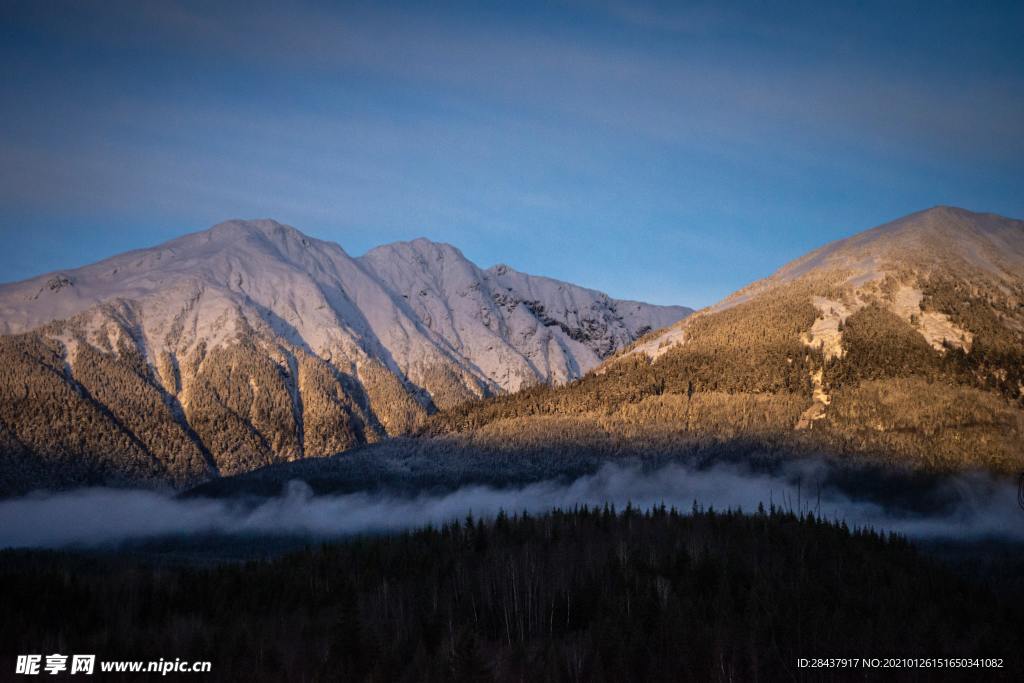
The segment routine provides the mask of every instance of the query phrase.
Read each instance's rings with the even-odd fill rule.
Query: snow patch
[[[819,316],[813,324],[810,330],[802,335],[802,340],[805,345],[822,350],[827,360],[843,356],[841,327],[849,316],[854,312],[843,303],[839,301],[819,296],[813,296],[810,301],[819,310]]]
[[[657,359],[674,347],[685,343],[686,337],[684,329],[679,325],[675,325],[649,340],[633,348],[630,353],[638,353],[646,355],[653,360]]]
[[[948,315],[935,311],[923,311],[920,306],[924,296],[921,290],[903,284],[894,294],[891,309],[894,313],[913,325],[931,346],[937,350],[945,351],[945,343],[969,352],[973,341],[973,334],[954,324]]]

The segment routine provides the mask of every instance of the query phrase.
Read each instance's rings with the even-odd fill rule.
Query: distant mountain
[[[824,246],[677,324],[644,337],[580,381],[559,389],[537,389],[452,410],[432,418],[431,433],[467,432],[476,443],[508,441],[513,433],[534,444],[566,434],[586,435],[590,448],[620,449],[640,443],[670,449],[741,448],[752,452],[810,450],[870,456],[897,463],[931,469],[989,468],[1009,472],[1024,469],[1024,221],[938,206]]]
[[[91,265],[0,286],[0,492],[89,483],[164,482],[179,486],[276,462],[326,455],[413,429],[434,409],[539,383],[563,383],[577,378],[642,334],[684,318],[691,309],[615,300],[600,292],[516,272],[504,265],[482,271],[453,247],[423,239],[381,247],[354,259],[336,244],[317,240],[271,220],[230,221],[152,248],[125,253]]]

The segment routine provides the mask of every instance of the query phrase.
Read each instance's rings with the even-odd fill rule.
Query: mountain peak
[[[975,212],[968,209],[951,205],[946,205],[940,204],[909,215],[958,215],[962,216],[991,215],[983,212]]]
[[[408,256],[415,255],[421,257],[453,257],[459,260],[467,260],[462,251],[450,243],[437,241],[422,236],[409,240],[401,240],[377,246],[366,253],[363,258],[370,260],[377,258],[384,254],[404,254]]]
[[[216,224],[206,231],[213,233],[228,233],[232,231],[239,231],[252,232],[257,231],[267,234],[276,230],[292,230],[297,232],[297,230],[281,223],[274,219],[268,218],[242,219],[237,218],[226,220]]]
[[[784,266],[764,283],[787,282],[815,272],[848,271],[850,279],[875,280],[886,272],[909,269],[922,272],[951,268],[989,275],[1005,280],[1012,280],[1024,271],[1024,222],[990,213],[979,213],[958,207],[940,205],[908,215],[840,240],[829,243]]]
[[[308,246],[315,240],[294,227],[269,218],[257,219],[231,219],[217,224],[206,230],[194,234],[205,237],[207,241],[229,241],[248,238],[266,239],[274,243],[285,243],[292,242]]]
[[[1006,217],[988,212],[977,212],[955,206],[940,205],[909,214],[848,238],[853,239],[863,236],[870,236],[876,233],[894,233],[917,234],[928,239],[979,239],[989,235],[1007,232],[1013,233],[1024,230],[1024,221]]]

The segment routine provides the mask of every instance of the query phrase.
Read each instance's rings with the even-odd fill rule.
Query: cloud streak
[[[1019,24],[1020,8],[997,12],[961,8],[765,6],[750,4],[524,3],[488,5],[316,4],[117,2],[110,5],[14,3],[0,48],[11,77],[0,81],[0,142],[7,153],[0,174],[0,224],[9,246],[0,259],[0,280],[18,279],[153,243],[172,225],[196,230],[229,217],[271,216],[360,252],[383,241],[428,236],[458,244],[481,263],[504,262],[640,300],[660,292],[658,302],[705,305],[826,240],[941,202],[1019,216],[1024,106],[1024,67],[1012,28]],[[583,236],[606,247],[585,262],[563,257]],[[676,235],[692,247],[681,253]]]

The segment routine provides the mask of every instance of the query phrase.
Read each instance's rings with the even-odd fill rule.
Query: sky
[[[1024,219],[1024,3],[883,2],[833,3],[647,3],[631,1],[290,3],[149,1],[47,2],[4,0],[0,13],[0,283],[80,265],[208,227],[225,219],[271,217],[360,255],[377,244],[423,236],[454,244],[482,268],[499,263],[603,290],[617,297],[697,307],[707,305],[819,245],[924,208],[945,203]]]

